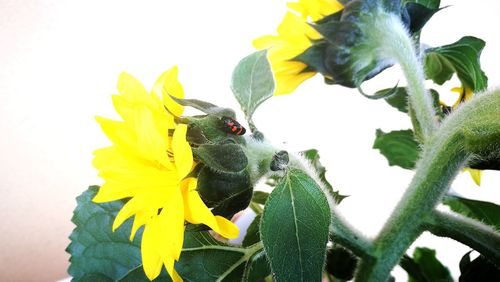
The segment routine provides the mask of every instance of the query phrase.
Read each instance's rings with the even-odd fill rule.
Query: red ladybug
[[[221,119],[223,123],[223,130],[228,133],[236,135],[241,135],[245,134],[246,130],[242,125],[233,118],[228,116],[223,116]]]

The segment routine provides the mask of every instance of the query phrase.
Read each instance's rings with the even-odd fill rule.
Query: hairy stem
[[[386,14],[382,12],[380,16],[373,26],[373,30],[369,31],[370,40],[375,46],[379,46],[379,56],[396,61],[400,66],[407,80],[407,88],[409,100],[409,107],[416,134],[421,136],[424,141],[430,138],[438,125],[431,95],[427,90],[424,83],[425,79],[423,69],[413,41],[406,28],[397,16],[390,14]]]
[[[424,221],[424,227],[434,235],[451,238],[471,247],[482,254],[499,267],[500,267],[500,233],[493,228],[477,221],[457,214],[446,213],[438,211],[434,211],[428,214]]]
[[[352,251],[353,253],[359,257],[369,259],[372,255],[372,243],[369,239],[365,238],[363,234],[356,230],[348,224],[345,221],[340,215],[340,213],[334,208],[332,211],[332,223],[330,226],[330,233],[335,243],[338,243]]]
[[[396,265],[407,249],[411,244],[425,229],[424,219],[429,213],[433,212],[435,207],[440,201],[458,172],[471,156],[467,148],[477,148],[477,152],[481,152],[483,148],[497,148],[498,142],[487,137],[492,134],[483,134],[490,131],[491,120],[497,120],[497,113],[500,106],[500,90],[479,95],[456,110],[445,119],[440,127],[424,146],[415,175],[404,195],[380,233],[374,241],[374,249],[375,259],[368,261],[363,261],[357,275],[357,279],[361,281],[386,281],[392,268]],[[477,135],[470,133],[470,128],[476,128],[481,133]],[[473,147],[471,140],[475,141]]]

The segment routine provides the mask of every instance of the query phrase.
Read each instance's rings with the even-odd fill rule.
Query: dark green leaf
[[[253,194],[252,201],[259,204],[264,205],[265,205],[266,202],[269,195],[269,193],[261,191],[254,191]]]
[[[261,215],[256,215],[256,216],[252,222],[247,229],[246,234],[243,240],[242,245],[242,246],[247,247],[257,243],[260,242],[260,230],[259,232],[260,227]]]
[[[117,213],[123,205],[123,201],[116,201],[108,203],[98,204],[91,202],[92,198],[97,194],[98,186],[92,186],[77,198],[77,205],[72,220],[76,227],[70,236],[71,242],[66,251],[71,255],[70,260],[71,264],[68,270],[69,274],[76,280],[80,280],[86,275],[90,275],[108,277],[113,280],[117,280],[121,278],[131,270],[141,265],[141,256],[139,247],[142,234],[142,229],[138,231],[133,242],[129,241],[129,236],[132,223],[131,219],[127,220],[123,225],[114,232],[111,231],[112,224]]]
[[[484,41],[475,37],[467,36],[452,44],[434,48],[426,49],[425,63],[426,75],[428,79],[432,79],[437,84],[441,84],[450,79],[454,72],[456,73],[463,86],[471,89],[475,92],[481,91],[487,88],[487,77],[481,69],[480,62],[480,58],[481,52],[485,45]]]
[[[419,265],[412,258],[405,254],[401,259],[399,263],[399,264],[407,273],[409,277],[415,281],[422,282],[428,282],[427,278],[422,271]]]
[[[72,281],[75,282],[113,282],[114,280],[102,274],[98,273],[88,273],[83,276],[84,277],[78,278],[73,278]]]
[[[228,245],[216,240],[207,232],[187,232],[185,238],[184,247],[178,263],[176,263],[176,268],[185,281],[242,281],[243,276],[250,277],[249,281],[255,281],[263,278],[269,275],[269,270],[266,264],[262,264],[262,258],[265,263],[265,256],[263,253],[262,246],[255,245],[248,248],[242,248]]]
[[[499,230],[500,230],[500,206],[493,203],[475,200],[467,199],[455,196],[448,196],[443,200],[443,204],[449,206],[452,211],[462,214],[464,216],[471,218],[476,219]]]
[[[116,281],[118,282],[150,282],[150,281],[145,274],[142,265],[139,266],[132,270],[123,277],[120,279]],[[161,273],[158,277],[153,280],[153,282],[171,282],[172,280],[168,274],[166,272],[163,268]]]
[[[463,256],[460,262],[460,268],[461,274],[459,278],[459,282],[465,282],[488,281],[495,281],[491,279],[496,279],[500,277],[500,269],[481,255],[475,259],[471,261],[470,255],[471,251]]]
[[[231,174],[219,172],[215,172],[207,167],[203,167],[199,175],[198,180],[197,189],[201,197],[207,206],[213,208],[212,212],[217,215],[220,215],[229,219],[236,213],[246,208],[250,203],[253,193],[253,187],[250,181],[250,177],[246,171],[238,174]]]
[[[373,147],[375,149],[379,149],[382,155],[384,155],[388,161],[390,166],[396,165],[406,169],[412,169],[414,168],[419,155],[419,144],[414,138],[413,132],[409,130],[392,131],[388,133],[384,133],[381,129],[377,129],[375,141]]]
[[[334,191],[333,187],[328,181],[326,178],[326,168],[321,164],[318,150],[314,149],[308,149],[310,150],[302,151],[301,153],[311,164],[313,167],[318,173],[319,178],[326,187],[334,197],[335,200],[338,205],[343,199],[344,199],[349,196],[339,194],[339,191]]]
[[[420,269],[422,274],[426,277],[426,281],[438,281],[447,282],[445,281],[454,282],[448,269],[436,258],[436,254],[435,250],[424,248],[416,248],[413,254],[413,259]],[[409,282],[421,282],[421,280],[417,280],[414,276],[409,276]]]
[[[242,109],[246,116],[247,120],[251,120],[253,114],[259,105],[272,96],[274,91],[274,80],[270,65],[267,59],[265,50],[256,52],[246,57],[239,62],[233,72],[231,82],[231,88]]]
[[[331,217],[328,202],[319,185],[305,173],[297,170],[292,170],[287,173],[279,184],[275,187],[268,200],[262,217],[260,230],[263,243],[276,281],[320,281],[326,253],[326,245],[328,238],[328,229]]]
[[[240,145],[234,144],[225,144],[217,145],[205,144],[193,149],[194,155],[199,159],[207,166],[216,171],[227,173],[235,173],[240,172],[245,169],[248,163],[247,158]]]
[[[333,248],[328,250],[327,253],[326,263],[325,270],[332,275],[337,278],[343,280],[350,280],[354,277],[354,273],[356,269],[357,264],[357,260],[355,256],[349,251],[342,247],[336,246]]]

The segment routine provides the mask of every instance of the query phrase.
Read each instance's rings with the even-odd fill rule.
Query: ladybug
[[[237,121],[233,118],[228,116],[223,116],[221,119],[223,123],[223,130],[228,133],[236,135],[244,135],[246,131],[246,129]]]

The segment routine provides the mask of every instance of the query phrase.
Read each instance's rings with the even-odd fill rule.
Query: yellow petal
[[[176,260],[179,259],[183,243],[184,235],[184,203],[182,199],[182,195],[180,189],[174,189],[170,195],[169,199],[165,204],[159,216],[160,224],[161,225],[162,241],[161,253],[163,258],[167,258],[171,257]]]
[[[124,97],[129,100],[140,100],[144,98],[148,93],[142,84],[135,78],[131,75],[123,71],[119,76],[117,87],[120,94]]]
[[[160,274],[162,266],[162,261],[160,255],[158,251],[158,242],[160,242],[164,239],[160,237],[159,226],[159,221],[157,217],[155,217],[145,226],[144,231],[142,236],[141,247],[141,254],[144,271],[149,280],[153,280]]]
[[[477,169],[465,168],[464,170],[469,172],[470,175],[473,180],[476,184],[478,186],[480,186],[481,182],[482,172],[482,170]]]
[[[182,190],[184,202],[185,217],[188,222],[195,224],[203,223],[222,236],[228,238],[236,238],[239,233],[238,227],[228,220],[222,217],[213,215],[212,213],[204,203],[196,190],[197,181],[192,178],[183,181]]]
[[[178,117],[182,115],[184,107],[173,100],[170,96],[173,96],[177,98],[184,99],[184,91],[182,86],[178,80],[178,69],[176,65],[169,70],[163,73],[157,80],[153,88],[153,92],[162,97],[164,106],[168,109],[169,112]]]
[[[179,124],[176,128],[173,135],[172,146],[174,157],[175,164],[177,168],[179,176],[179,179],[182,179],[188,175],[192,168],[193,164],[193,159],[192,150],[188,142],[186,141],[187,125],[183,124]]]
[[[182,282],[183,280],[179,274],[175,271],[175,270],[174,268],[172,275],[171,273],[171,277],[173,281],[174,282]]]
[[[149,210],[145,211],[141,211],[135,214],[134,220],[129,239],[133,242],[135,235],[137,231],[142,225],[146,225],[155,215],[157,211]]]

